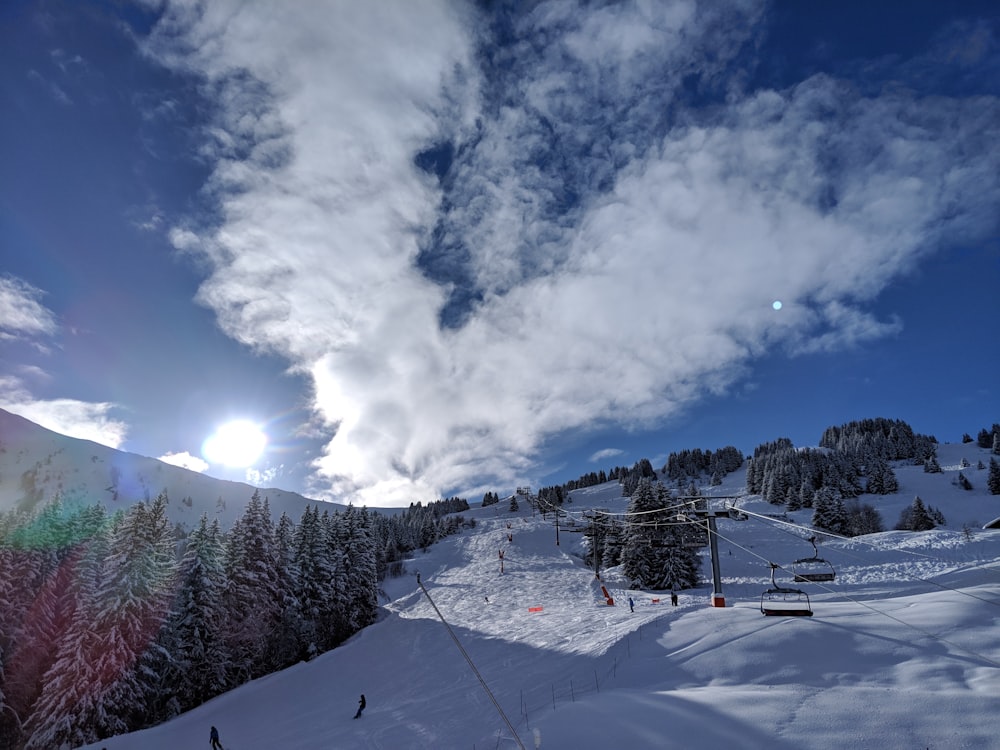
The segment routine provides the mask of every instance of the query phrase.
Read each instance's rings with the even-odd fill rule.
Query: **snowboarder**
[[[361,717],[362,713],[366,706],[366,700],[364,694],[361,694],[360,697],[358,710],[353,718],[356,719]]]
[[[210,742],[212,750],[223,750],[223,747],[220,741],[219,733],[216,727],[212,725],[210,732]]]
[[[628,599],[628,603],[630,608],[630,612],[634,612],[634,602],[631,596]]]
[[[677,606],[678,602],[678,596],[676,592],[672,591],[671,592],[671,602],[672,606]]]

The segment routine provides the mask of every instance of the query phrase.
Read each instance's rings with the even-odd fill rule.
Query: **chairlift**
[[[812,544],[814,552],[813,557],[802,558],[792,563],[793,578],[794,582],[830,582],[835,580],[836,574],[835,570],[829,562],[818,556],[818,550],[816,544],[816,536],[811,536],[808,541]]]
[[[736,505],[735,501],[725,500],[723,506],[725,511],[728,513],[731,520],[746,521],[749,517],[746,513],[740,510]]]
[[[812,616],[811,602],[807,593],[798,589],[779,586],[775,581],[775,571],[779,566],[774,563],[770,563],[772,588],[768,589],[762,593],[760,607],[762,613],[766,616]]]

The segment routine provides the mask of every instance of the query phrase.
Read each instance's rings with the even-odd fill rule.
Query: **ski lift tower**
[[[722,590],[717,539],[717,530],[716,519],[721,517],[741,520],[745,518],[737,509],[728,507],[720,510],[700,509],[693,507],[678,514],[685,519],[696,518],[700,520],[704,519],[708,535],[713,579],[713,590],[711,603],[712,607],[725,607],[725,600]],[[672,499],[680,501],[706,501],[713,500],[734,500],[740,496],[683,496]]]

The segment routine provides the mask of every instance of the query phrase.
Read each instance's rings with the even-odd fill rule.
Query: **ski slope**
[[[789,573],[778,571],[785,584],[808,592],[815,615],[808,618],[763,617],[759,609],[761,592],[770,585],[767,560],[786,566],[813,553],[804,531],[753,515],[747,521],[719,520],[719,548],[726,608],[709,607],[711,585],[681,592],[678,607],[670,607],[669,592],[629,592],[613,568],[598,581],[582,560],[583,535],[564,525],[590,508],[622,513],[626,504],[615,483],[573,492],[556,546],[553,518],[543,519],[525,505],[512,514],[505,503],[466,513],[478,526],[443,541],[407,563],[407,575],[386,581],[384,617],[336,650],[228,693],[164,725],[90,746],[111,749],[175,750],[206,745],[210,726],[218,726],[226,750],[402,749],[569,748],[704,748],[708,750],[832,748],[957,750],[1000,746],[1000,531],[962,530],[966,515],[986,521],[1000,514],[1000,498],[954,489],[947,474],[931,476],[908,466],[897,470],[903,491],[888,498],[861,498],[878,506],[889,528],[916,493],[946,514],[950,526],[924,533],[889,532],[851,540],[821,539],[819,554],[838,570],[832,584],[792,583]],[[472,669],[417,583],[416,573],[476,668]],[[777,509],[749,497],[740,506],[763,516]],[[713,491],[724,495],[740,489],[741,474]],[[943,445],[939,454],[960,449],[976,463],[977,448]],[[361,720],[352,720],[360,692],[369,704]],[[604,603],[602,581],[616,600],[616,607]],[[808,520],[808,511],[789,517],[790,522]],[[499,550],[504,549],[504,573],[500,575]]]

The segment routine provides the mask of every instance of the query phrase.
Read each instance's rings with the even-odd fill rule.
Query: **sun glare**
[[[214,464],[221,464],[231,467],[243,468],[253,465],[262,453],[267,443],[267,437],[257,425],[248,420],[235,420],[219,426],[213,435],[206,439],[202,451],[205,459]]]

